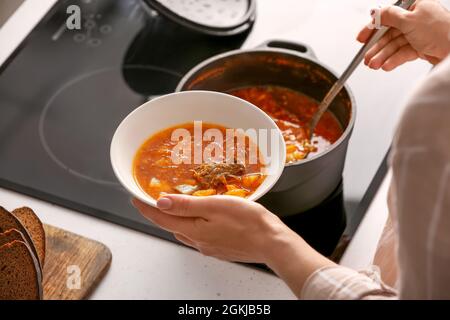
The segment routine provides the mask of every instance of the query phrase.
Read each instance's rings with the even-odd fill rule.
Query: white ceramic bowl
[[[228,128],[252,129],[274,129],[275,135],[272,139],[278,147],[271,153],[266,149],[272,149],[269,141],[271,135],[267,134],[267,141],[261,140],[257,142],[261,152],[264,155],[270,154],[270,163],[265,159],[268,175],[262,184],[253,194],[248,197],[249,200],[256,200],[268,192],[278,180],[285,166],[285,156],[286,152],[285,145],[281,132],[270,117],[254,105],[236,97],[226,94],[208,91],[187,91],[162,96],[148,102],[139,107],[129,114],[121,123],[114,134],[111,145],[110,156],[114,172],[120,182],[133,196],[150,205],[156,206],[156,200],[144,192],[135,180],[132,170],[133,160],[140,146],[150,137],[160,131],[181,124],[197,121],[221,125]]]

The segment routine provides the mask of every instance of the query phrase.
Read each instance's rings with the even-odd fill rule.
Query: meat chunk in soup
[[[208,188],[206,189],[215,188],[220,184],[226,185],[226,179],[231,176],[232,177],[238,177],[243,176],[246,172],[245,166],[242,164],[213,163],[205,163],[200,165],[193,170],[194,174],[194,178],[199,182],[202,188]]]

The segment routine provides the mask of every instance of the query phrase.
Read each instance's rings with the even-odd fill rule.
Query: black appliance
[[[0,69],[0,186],[7,188],[172,241],[172,235],[156,227],[140,216],[130,202],[130,196],[118,183],[112,171],[109,158],[110,141],[117,126],[128,113],[152,97],[172,92],[183,75],[199,62],[218,53],[241,47],[251,29],[232,36],[218,37],[196,32],[160,15],[139,0],[77,0],[57,2],[21,45]],[[287,223],[322,253],[329,255],[333,252],[345,228],[344,194],[341,185],[322,205],[307,212],[285,219]],[[66,29],[67,7],[73,4],[79,5],[83,16],[81,30]],[[354,219],[358,224],[361,217],[359,213]]]

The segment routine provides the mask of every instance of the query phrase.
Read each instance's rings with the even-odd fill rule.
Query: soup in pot
[[[332,112],[326,111],[316,127],[312,139],[308,139],[306,128],[311,118],[317,109],[319,104],[314,100],[309,97],[298,92],[290,89],[278,86],[256,86],[254,87],[246,87],[230,91],[229,93],[245,100],[257,106],[269,115],[276,123],[282,132],[286,145],[286,163],[293,163],[318,154],[326,150],[342,136],[343,130],[341,125]]]

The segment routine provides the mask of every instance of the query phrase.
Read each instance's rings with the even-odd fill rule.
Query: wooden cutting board
[[[108,247],[101,243],[49,225],[45,225],[46,237],[46,254],[44,270],[44,279],[43,283],[44,291],[44,300],[79,300],[87,298],[88,296],[101,280],[106,273],[111,263],[112,255]]]

